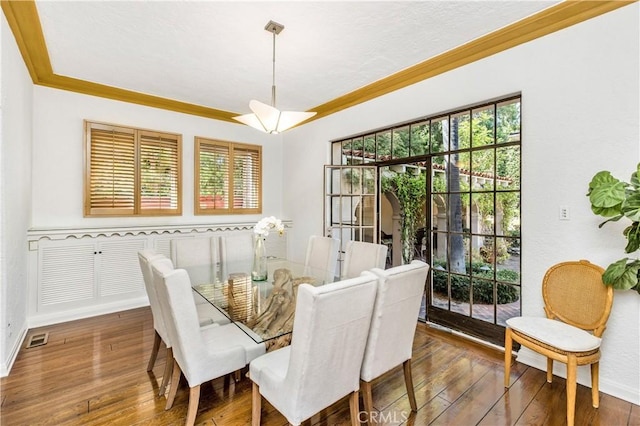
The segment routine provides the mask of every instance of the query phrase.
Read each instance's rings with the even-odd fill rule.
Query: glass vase
[[[264,238],[256,235],[254,245],[252,273],[252,280],[257,281],[263,281],[267,280],[268,273],[267,268],[267,260],[265,242]]]

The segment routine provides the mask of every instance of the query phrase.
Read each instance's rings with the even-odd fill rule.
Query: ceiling
[[[248,102],[252,99],[270,103],[272,72],[272,34],[263,28],[270,19],[286,27],[276,38],[276,69],[277,107],[283,110],[313,110],[323,116],[565,27],[613,9],[582,5],[580,9],[560,1],[348,1],[286,1],[53,1],[1,2],[35,83],[176,110],[227,120],[234,115],[248,113]]]

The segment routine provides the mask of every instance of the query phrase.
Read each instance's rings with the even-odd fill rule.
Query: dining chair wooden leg
[[[153,346],[150,358],[147,366],[147,370],[148,372],[152,371],[153,367],[155,363],[161,342],[161,338],[159,334],[154,330],[155,335],[154,340]]]
[[[553,359],[548,357],[547,358],[547,366],[546,379],[548,383],[552,383],[553,373]]]
[[[259,387],[254,381],[252,389],[252,426],[259,426],[261,421],[261,395],[259,391]]]
[[[367,421],[370,422],[371,414],[373,412],[372,391],[372,387],[371,382],[367,382],[362,380],[360,381],[364,406]]]
[[[505,335],[505,344],[504,367],[504,387],[509,389],[510,383],[510,373],[512,358],[512,333],[510,328],[506,328]]]
[[[592,394],[592,405],[595,409],[599,407],[599,361],[591,364],[591,372]]]
[[[186,426],[190,426],[194,425],[198,407],[199,403],[200,391],[200,385],[196,385],[198,386],[191,387],[190,390],[188,408],[187,415]]]
[[[174,361],[173,357],[172,348],[168,347],[166,353],[166,358],[165,367],[163,375],[161,384],[158,395],[162,397],[165,393],[167,385],[170,383],[170,380],[173,369],[173,365]]]
[[[577,385],[576,381],[577,367],[577,361],[576,357],[571,355],[568,357],[567,368],[567,378],[566,382],[567,402],[567,426],[574,426],[575,416],[575,405]]]
[[[411,364],[411,359],[407,359],[403,364],[404,375],[406,387],[411,409],[413,412],[417,412],[417,405],[415,396],[415,392],[412,379]]]
[[[350,405],[350,409],[351,423],[352,426],[360,426],[359,411],[359,391],[357,390],[351,393],[349,401]]]
[[[181,374],[181,370],[178,364],[174,359],[173,371],[170,384],[170,388],[166,403],[165,410],[169,410],[172,406],[176,395],[180,380]]]

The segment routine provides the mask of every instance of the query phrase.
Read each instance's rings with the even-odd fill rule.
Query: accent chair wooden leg
[[[200,390],[200,384],[191,388],[190,389],[189,402],[188,406],[187,419],[185,425],[190,426],[194,425],[197,413],[197,409],[199,404]]]
[[[261,422],[261,395],[259,390],[259,386],[254,382],[252,388],[252,426],[259,426]]]
[[[170,380],[173,369],[173,365],[174,361],[173,357],[172,348],[168,347],[166,353],[166,358],[165,367],[160,388],[159,389],[159,396],[163,396],[165,393],[167,385],[170,383]]]
[[[576,381],[577,367],[577,360],[575,356],[569,355],[567,365],[567,378],[566,382],[567,390],[567,426],[574,426],[575,416],[575,409],[576,391],[577,385]]]
[[[409,399],[411,409],[413,412],[417,412],[417,405],[415,396],[415,392],[412,379],[411,364],[411,359],[404,361],[403,365],[405,382],[407,390],[407,394]]]
[[[357,390],[351,393],[349,401],[350,406],[351,426],[360,426],[359,411],[359,391]]]
[[[512,333],[511,329],[507,327],[505,333],[505,338],[504,373],[504,387],[509,389],[510,383],[510,373],[512,358]]]
[[[155,335],[154,340],[153,346],[149,361],[147,366],[147,370],[148,372],[152,371],[153,367],[155,363],[161,342],[161,338],[157,331],[154,330]]]
[[[241,369],[234,371],[234,379],[235,383],[236,383],[240,382],[241,378]]]
[[[553,373],[553,359],[548,357],[547,358],[547,366],[546,379],[548,383],[552,383]]]
[[[178,388],[181,375],[181,370],[178,364],[174,360],[173,370],[170,387],[169,393],[167,397],[167,401],[166,403],[165,410],[169,410],[172,406],[177,392],[177,388]]]
[[[364,406],[364,409],[366,413],[366,418],[367,422],[370,422],[371,414],[373,412],[372,391],[372,387],[371,382],[367,382],[362,380],[360,382],[361,387]]]
[[[599,407],[599,362],[594,362],[596,363],[591,364],[591,371],[592,393],[592,405],[595,409]]]

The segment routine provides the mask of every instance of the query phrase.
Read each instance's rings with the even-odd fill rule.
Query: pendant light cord
[[[276,101],[276,96],[275,75],[275,60],[276,38],[276,31],[274,28],[273,33],[273,46],[272,67],[272,97],[271,104],[275,109]]]

